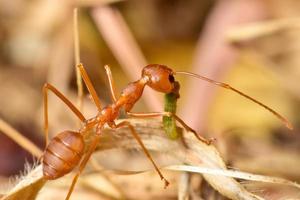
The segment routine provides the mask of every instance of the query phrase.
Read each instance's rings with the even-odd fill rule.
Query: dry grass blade
[[[193,172],[197,173],[208,174],[224,176],[242,179],[247,180],[263,182],[268,183],[280,184],[292,186],[300,189],[300,185],[298,183],[294,182],[281,178],[268,176],[252,174],[253,173],[248,173],[235,170],[229,170],[215,169],[203,167],[194,166],[180,165],[173,165],[175,166],[170,166],[166,167],[166,169],[178,171]]]
[[[190,178],[190,174],[187,172],[183,172],[185,173],[181,173],[180,176],[178,190],[178,200],[188,200],[189,194]]]
[[[186,141],[190,149],[185,148],[180,141],[172,141],[166,137],[161,122],[157,120],[141,120],[131,119],[130,121],[134,126],[140,135],[147,149],[159,153],[159,155],[165,155],[181,162],[191,166],[170,167],[170,169],[206,173],[202,175],[211,186],[227,198],[239,200],[244,199],[255,200],[263,198],[249,192],[238,182],[234,179],[225,175],[234,177],[243,178],[250,180],[278,183],[292,185],[298,187],[298,184],[281,179],[275,178],[269,178],[262,176],[246,173],[227,170],[223,160],[214,146],[208,146],[200,142],[194,138],[193,134],[186,132],[184,133]],[[130,132],[127,128],[123,128],[115,132],[109,129],[105,129],[96,153],[94,154],[94,158],[99,162],[105,160],[100,155],[109,150],[120,149],[138,149],[139,145],[132,136]],[[31,181],[32,186],[24,185],[24,187],[33,187],[42,179],[41,166],[33,171],[37,174],[36,181],[32,182],[33,179],[31,173],[24,178],[21,182],[27,182]],[[11,195],[16,195],[11,191],[18,191],[20,190],[12,189],[5,198],[9,199]],[[47,193],[47,187],[45,187],[42,193]],[[84,179],[85,175],[83,174],[81,178]],[[124,165],[116,165],[119,167]],[[16,186],[19,187],[20,183]],[[76,197],[76,191],[74,195]]]
[[[92,15],[98,28],[102,35],[105,41],[108,45],[116,58],[123,67],[131,72],[129,74],[132,79],[137,79],[140,74],[140,66],[146,66],[147,62],[139,47],[130,30],[122,16],[120,12],[116,9],[114,9],[109,6],[100,6],[92,10]]]
[[[119,11],[108,6],[99,6],[91,11],[92,16],[98,28],[101,33],[103,38],[122,67],[127,74],[133,81],[140,77],[141,67],[148,65],[146,59],[142,52],[142,51],[130,30],[124,19]],[[143,94],[143,99],[149,107],[155,110],[160,110],[162,107],[161,103],[158,98],[156,92],[148,91]]]
[[[80,180],[80,184],[89,189],[91,189],[98,192],[101,195],[113,200],[122,199],[128,199],[119,191],[115,185],[112,184],[111,180],[107,179],[108,178],[102,175],[104,174],[98,174],[93,174],[84,176],[84,178]],[[98,183],[96,184],[95,185],[95,180]]]
[[[76,3],[78,6],[79,7],[87,6],[88,7],[103,5],[116,3],[118,2],[125,1],[123,0],[77,0]]]
[[[119,186],[110,179],[110,177],[102,173],[100,174],[99,174],[97,182],[98,181],[102,180],[102,181],[101,188],[97,189],[104,193],[108,191],[109,191],[115,195],[112,196],[118,196],[115,198],[128,199],[124,197],[126,196],[125,195],[121,187]],[[91,156],[90,162],[91,166],[97,171],[99,171],[99,172],[103,170],[103,167],[92,157]],[[85,180],[87,185],[91,185],[89,186],[94,187],[96,186],[92,183]],[[106,185],[106,187],[102,187],[104,185]]]
[[[2,200],[21,200],[19,199],[26,200],[31,200],[35,199],[37,195],[40,190],[44,185],[47,181],[42,178],[42,166],[39,166],[33,170],[28,174],[24,177],[21,177],[20,180],[15,187],[10,190],[5,196],[0,199]]]
[[[36,157],[39,158],[43,154],[42,150],[29,140],[20,133],[7,123],[1,119],[0,120],[0,131],[4,132],[3,133],[9,137],[19,145],[26,150]]]
[[[299,23],[300,19],[298,18],[289,18],[289,19],[269,20],[271,21],[260,22],[249,24],[234,28],[227,33],[227,39],[231,42],[240,42],[249,40],[254,39],[265,36],[270,35],[283,30],[290,29],[299,28]]]
[[[80,111],[82,111],[83,103],[82,105],[83,99],[83,90],[82,79],[81,77],[79,68],[76,66],[80,64],[80,53],[79,38],[78,19],[78,10],[76,7],[73,11],[73,28],[74,46],[74,56],[75,64],[76,76],[77,92],[78,90],[77,97],[77,105]]]

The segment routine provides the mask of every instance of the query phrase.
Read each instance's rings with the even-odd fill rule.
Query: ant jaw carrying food
[[[120,97],[116,97],[114,85],[110,69],[107,65],[105,68],[108,78],[113,102],[109,107],[102,108],[100,100],[93,86],[89,77],[82,64],[77,64],[80,74],[98,110],[98,115],[90,119],[86,119],[80,111],[60,92],[53,86],[46,83],[43,89],[44,99],[44,129],[47,141],[48,135],[48,91],[52,92],[66,104],[69,108],[79,119],[84,125],[78,132],[70,131],[65,131],[59,134],[51,140],[44,153],[43,158],[43,168],[44,178],[48,180],[56,179],[72,171],[77,165],[79,168],[74,177],[67,196],[66,200],[70,198],[78,178],[85,167],[91,155],[96,148],[100,140],[100,134],[104,124],[107,123],[109,126],[119,115],[119,109],[124,109],[129,116],[138,117],[165,117],[173,124],[167,123],[163,124],[167,127],[174,126],[176,131],[176,122],[180,123],[186,131],[193,133],[197,139],[207,145],[209,145],[216,140],[215,138],[207,139],[203,137],[185,123],[181,118],[176,115],[176,102],[179,97],[179,91],[180,87],[179,83],[175,80],[174,75],[181,74],[191,76],[230,90],[244,97],[265,108],[281,120],[291,131],[293,127],[289,121],[278,113],[264,104],[234,88],[227,84],[215,81],[193,73],[187,72],[175,72],[170,68],[164,65],[155,64],[147,65],[142,72],[142,76],[139,80],[130,83],[123,90]],[[166,109],[165,112],[139,113],[129,112],[135,104],[140,98],[146,85],[155,90],[166,94],[172,96],[170,109]],[[118,124],[113,124],[114,129],[120,128],[125,126],[129,128],[132,134],[139,144],[147,157],[153,165],[156,171],[164,183],[164,188],[168,188],[169,182],[163,176],[141,139],[129,121],[124,121]],[[96,126],[96,133],[91,143],[85,152],[85,143],[84,136],[88,131]],[[174,139],[180,137],[179,133]]]
[[[171,93],[174,88],[174,82],[175,80],[173,76],[173,70],[164,65],[156,64],[151,64],[144,67],[142,73],[142,77],[148,77],[147,85],[151,88],[159,92],[166,93]]]

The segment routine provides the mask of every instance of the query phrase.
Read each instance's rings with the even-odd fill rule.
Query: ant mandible
[[[164,65],[154,64],[148,65],[143,68],[141,78],[134,82],[129,83],[122,92],[119,98],[116,95],[114,83],[109,66],[105,66],[106,74],[108,78],[111,95],[113,103],[103,108],[102,107],[98,96],[82,64],[79,64],[78,67],[85,84],[98,110],[96,116],[87,120],[83,115],[62,93],[49,83],[46,83],[43,88],[44,104],[44,128],[46,140],[46,147],[43,156],[43,175],[46,180],[52,180],[57,179],[71,172],[75,167],[79,165],[78,170],[75,175],[67,195],[66,200],[70,198],[78,178],[85,167],[91,155],[99,143],[101,134],[105,124],[114,129],[127,126],[132,134],[139,144],[149,160],[150,160],[161,179],[167,188],[169,183],[162,174],[134,128],[129,121],[123,121],[117,124],[113,121],[118,118],[120,111],[123,107],[128,116],[135,117],[160,117],[158,116],[172,117],[181,124],[184,128],[193,133],[200,140],[209,145],[213,139],[206,139],[197,134],[197,132],[191,128],[180,118],[175,113],[169,112],[135,113],[130,111],[141,96],[146,85],[155,90],[167,94],[178,90],[174,75],[179,74],[192,76],[231,90],[245,97],[262,106],[271,112],[284,122],[287,127],[292,129],[292,125],[282,116],[267,106],[247,95],[233,88],[229,85],[224,83],[214,81],[205,77],[185,71],[176,72]],[[66,130],[58,134],[48,143],[48,90],[53,93],[69,107],[82,123],[82,127],[77,131]],[[95,133],[91,143],[86,152],[84,152],[85,147],[84,136],[95,127]]]

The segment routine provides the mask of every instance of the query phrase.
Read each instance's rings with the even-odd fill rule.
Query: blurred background
[[[44,149],[42,87],[45,82],[53,84],[73,102],[77,102],[77,93],[74,54],[73,23],[73,7],[79,7],[80,57],[103,103],[111,103],[104,67],[107,63],[111,68],[119,92],[129,82],[138,79],[142,68],[149,63],[157,63],[166,65],[176,70],[184,70],[200,74],[212,79],[225,82],[268,105],[289,119],[294,124],[294,130],[290,131],[273,115],[261,107],[229,91],[192,78],[176,77],[181,83],[181,97],[178,103],[178,115],[182,117],[186,123],[206,137],[217,137],[216,145],[227,163],[231,167],[250,172],[280,176],[296,181],[300,181],[300,163],[299,110],[300,88],[298,82],[300,75],[300,43],[299,16],[300,2],[296,0],[277,1],[273,0],[150,0],[93,0],[61,1],[57,0],[33,1],[20,0],[10,1],[0,0],[0,117],[40,147]],[[32,162],[32,156],[3,134],[0,134],[0,174],[4,177],[17,174],[24,168],[25,160]],[[49,106],[50,118],[50,131],[52,135],[66,129],[76,129],[78,125],[76,119],[61,102],[51,95]],[[134,107],[134,111],[161,111],[163,107],[163,96],[147,89],[141,101]],[[87,96],[84,97],[83,112],[87,117],[95,115],[96,109]]]

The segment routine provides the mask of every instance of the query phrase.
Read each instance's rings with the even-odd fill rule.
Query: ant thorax
[[[99,113],[97,117],[97,120],[99,124],[105,124],[107,122],[111,122],[115,120],[118,116],[119,114],[120,108],[115,106],[115,104],[111,105],[109,105],[103,108]]]
[[[145,82],[144,79],[140,79],[140,80],[133,82],[129,83],[123,90],[120,97],[115,104],[116,104],[116,106],[124,107],[125,111],[129,112],[137,101],[139,100],[143,92],[145,86]]]

